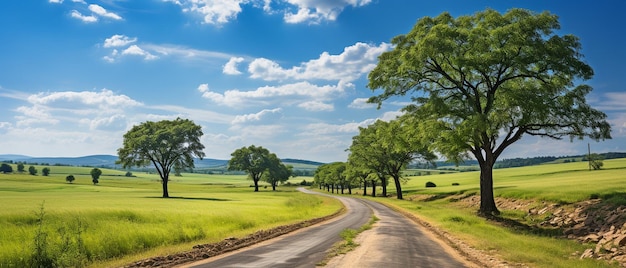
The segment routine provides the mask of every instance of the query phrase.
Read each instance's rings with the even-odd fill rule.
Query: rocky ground
[[[541,219],[532,224],[521,224],[509,221],[502,221],[502,224],[515,225],[511,227],[541,230],[559,235],[566,238],[576,240],[581,243],[588,243],[595,244],[595,247],[582,252],[573,252],[572,255],[582,258],[594,258],[619,263],[622,267],[626,267],[626,206],[620,206],[604,203],[599,199],[594,199],[572,204],[563,205],[546,202],[537,203],[534,201],[497,198],[496,202],[499,210],[517,210],[526,212],[528,218]],[[479,196],[472,196],[460,200],[470,206],[476,206],[479,202]]]

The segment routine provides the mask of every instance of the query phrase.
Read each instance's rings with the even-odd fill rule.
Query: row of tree
[[[355,136],[349,149],[348,162],[337,162],[320,166],[314,176],[315,183],[331,192],[337,191],[343,193],[346,188],[350,194],[353,187],[363,187],[363,195],[367,195],[368,184],[372,190],[372,196],[376,195],[375,190],[377,185],[382,186],[382,195],[387,196],[387,187],[390,181],[393,181],[398,199],[403,199],[402,185],[406,180],[402,172],[411,163],[420,162],[422,166],[434,166],[436,155],[429,150],[427,145],[422,143],[415,133],[415,128],[408,122],[401,118],[387,122],[380,120],[369,126],[360,128],[359,135]]]
[[[0,172],[4,173],[4,174],[13,172],[13,167],[9,164],[5,163],[1,163],[3,164],[0,164]],[[34,166],[29,166],[28,171],[30,175],[37,175],[38,171],[36,167]],[[18,163],[17,166],[17,172],[18,172],[22,173],[26,171],[24,169],[25,167],[23,163]],[[44,176],[48,176],[50,172],[50,168],[46,167],[45,166],[42,170],[42,175]]]

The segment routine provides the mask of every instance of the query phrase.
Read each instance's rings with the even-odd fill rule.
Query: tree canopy
[[[391,177],[394,181],[397,197],[399,199],[403,199],[401,183],[403,179],[402,172],[410,162],[419,158],[420,159],[431,163],[436,157],[433,153],[429,151],[427,146],[422,144],[418,136],[414,135],[415,130],[401,120],[393,120],[389,122],[379,120],[366,128],[360,128],[359,135],[353,137],[353,141],[350,148],[349,163],[379,173],[382,178]],[[382,183],[386,183],[383,178]]]
[[[99,183],[99,177],[101,176],[102,172],[101,170],[97,168],[93,168],[90,172],[90,176],[91,174],[93,184],[95,185]]]
[[[162,181],[163,197],[169,197],[168,188],[169,176],[172,168],[181,169],[194,167],[194,156],[202,159],[206,154],[203,152],[204,146],[199,140],[203,134],[201,126],[197,125],[190,120],[178,118],[174,120],[164,120],[156,122],[148,121],[135,126],[124,135],[123,147],[118,149],[118,164],[122,164],[123,168],[134,166],[145,166],[153,164],[160,176]]]
[[[479,162],[481,202],[479,212],[486,214],[498,214],[493,194],[493,182],[492,169],[496,160],[506,148],[526,135],[558,139],[588,137],[595,140],[610,139],[610,126],[604,113],[591,107],[586,101],[586,96],[592,89],[589,85],[575,84],[593,77],[593,69],[583,61],[579,39],[573,35],[559,35],[554,32],[560,28],[557,16],[548,12],[536,13],[522,9],[513,9],[503,14],[490,9],[471,15],[454,18],[448,13],[419,19],[408,34],[400,35],[392,39],[394,49],[380,55],[378,64],[369,75],[368,88],[385,90],[380,95],[370,98],[369,102],[381,104],[390,97],[413,94],[414,104],[405,107],[406,117],[412,120],[422,139],[434,149],[449,160],[458,162],[471,156]]]
[[[258,182],[262,178],[264,173],[276,163],[276,161],[271,161],[277,156],[269,152],[269,150],[260,146],[251,145],[248,147],[243,147],[234,151],[231,155],[232,157],[228,163],[228,170],[235,170],[244,171],[248,174],[249,178],[253,180],[255,189],[254,191],[258,193]]]

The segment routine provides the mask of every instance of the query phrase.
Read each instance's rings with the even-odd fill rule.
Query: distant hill
[[[97,167],[116,168],[120,168],[120,166],[114,163],[118,160],[118,156],[108,155],[93,155],[78,157],[32,157],[23,155],[9,154],[2,154],[0,157],[0,161],[9,162],[23,162],[31,164],[50,165],[79,166]],[[195,169],[226,169],[229,160],[209,159],[194,159]],[[313,161],[296,159],[281,159],[282,162],[288,165],[292,165],[296,169],[315,169],[323,163]]]

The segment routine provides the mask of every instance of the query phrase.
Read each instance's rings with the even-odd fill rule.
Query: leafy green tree
[[[23,163],[18,163],[17,166],[17,171],[21,173],[24,172],[25,172],[25,171],[24,167],[25,168]]]
[[[95,185],[99,183],[99,177],[101,176],[102,172],[101,170],[97,168],[93,168],[90,172],[90,176],[91,174],[93,184]]]
[[[600,170],[603,166],[603,162],[604,158],[602,155],[595,153],[594,153],[589,156],[589,163],[590,167],[594,170]]]
[[[273,164],[271,160],[271,153],[266,149],[260,146],[252,145],[248,147],[243,147],[234,151],[231,155],[232,157],[228,163],[228,170],[234,171],[232,170],[244,171],[248,174],[249,178],[253,180],[254,184],[255,192],[258,192],[258,182],[262,179],[263,175]]]
[[[70,183],[74,183],[73,182],[75,179],[76,178],[72,175],[68,175],[67,177],[66,175],[66,181]]]
[[[35,175],[39,172],[38,171],[35,167],[31,165],[28,170],[30,175]]]
[[[4,173],[4,174],[13,172],[13,169],[11,165],[4,163],[3,162],[0,166],[0,172]]]
[[[44,167],[42,170],[42,175],[44,176],[48,176],[50,173],[50,168],[48,167]]]
[[[193,160],[194,156],[202,159],[206,154],[203,152],[204,146],[199,140],[203,134],[201,126],[194,124],[191,120],[178,118],[174,120],[164,120],[156,122],[148,121],[135,126],[124,135],[123,147],[118,149],[118,155],[119,159],[116,164],[122,164],[123,168],[134,166],[140,167],[153,164],[161,178],[164,199],[169,197],[168,188],[169,176],[172,168],[193,168],[195,164]]]
[[[351,154],[349,157],[349,162],[368,167],[371,170],[380,173],[383,178],[390,176],[394,181],[395,186],[398,199],[403,199],[401,183],[406,179],[402,177],[402,172],[410,162],[416,159],[420,159],[432,162],[436,157],[433,153],[428,150],[427,146],[422,144],[419,138],[414,134],[415,130],[409,127],[411,126],[399,120],[393,120],[389,122],[379,120],[366,128],[360,128],[360,132],[358,136],[353,137],[353,142],[349,150]]]
[[[262,176],[262,180],[271,184],[273,192],[275,191],[278,183],[283,183],[287,181],[293,174],[293,167],[289,165],[284,165],[276,155],[272,153],[269,157],[269,166],[267,170]]]
[[[505,149],[522,138],[524,134],[555,139],[588,137],[595,140],[610,139],[610,126],[604,113],[593,108],[586,101],[586,95],[592,90],[591,86],[576,83],[592,78],[593,69],[582,60],[581,45],[578,38],[572,35],[559,35],[554,31],[560,28],[557,16],[548,12],[536,13],[522,9],[513,9],[503,14],[490,9],[470,16],[461,16],[455,19],[448,12],[435,17],[421,17],[409,33],[392,38],[394,50],[381,54],[378,65],[369,74],[368,88],[385,90],[381,95],[370,98],[368,102],[381,104],[390,97],[415,93],[415,104],[404,107],[407,114],[415,120],[421,137],[443,156],[457,163],[472,156],[478,161],[480,168],[480,189],[481,199],[479,213],[484,214],[499,214],[493,195],[493,165]]]

